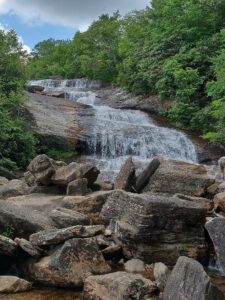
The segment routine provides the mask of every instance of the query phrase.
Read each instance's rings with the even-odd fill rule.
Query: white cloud
[[[25,22],[32,24],[36,24],[44,22],[72,27],[73,28],[78,28],[81,30],[86,29],[89,24],[101,14],[106,13],[112,13],[118,9],[122,15],[135,9],[143,9],[151,2],[148,0],[0,0],[0,14],[10,13],[18,15]]]

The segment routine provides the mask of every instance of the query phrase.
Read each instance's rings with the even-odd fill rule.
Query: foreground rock
[[[216,254],[216,263],[219,270],[224,274],[225,274],[225,246],[224,248],[225,242],[225,219],[221,217],[218,217],[206,223],[205,227],[208,232],[211,239],[213,243]]]
[[[111,230],[118,236],[125,248],[129,250],[134,257],[138,257],[149,262],[161,261],[167,265],[175,264],[178,257],[183,253],[188,256],[192,257],[196,259],[201,259],[205,258],[206,252],[204,229],[206,210],[202,205],[171,197],[167,197],[159,195],[147,194],[138,195],[118,190],[111,193],[102,209],[101,216],[106,223],[110,225]]]
[[[193,164],[188,163],[181,161],[175,161],[171,160],[165,161],[165,160],[161,162],[159,167],[150,179],[147,185],[144,189],[144,192],[154,192],[174,194],[178,193],[182,194],[191,195],[199,197],[204,195],[207,191],[207,188],[214,183],[214,179],[211,178],[207,173],[207,169],[203,165]]]
[[[204,270],[201,264],[194,260],[186,257],[180,257],[177,262],[167,282],[163,295],[163,300],[179,300],[183,299],[188,300],[221,300],[225,297],[211,284],[210,279]]]
[[[68,209],[70,209],[79,212],[88,216],[94,224],[98,224],[101,223],[100,213],[103,206],[107,199],[113,192],[114,191],[99,191],[101,192],[96,192],[86,196],[69,196],[64,198],[62,202],[62,206]]]
[[[0,167],[0,176],[3,177],[7,178],[9,180],[17,179],[17,176],[12,172],[5,168],[1,166]]]
[[[135,182],[136,178],[135,173],[135,167],[133,163],[132,157],[131,157],[127,159],[123,166],[122,166],[120,171],[115,180],[114,187],[116,189],[122,189],[126,191],[134,191],[135,189]]]
[[[50,216],[55,223],[56,223],[59,228],[64,228],[73,226],[78,225],[90,225],[90,219],[85,215],[78,212],[74,211],[73,210],[59,207],[59,208],[54,209],[50,214]]]
[[[108,266],[99,250],[94,238],[80,239],[73,238],[67,241],[61,246],[55,249],[52,254],[41,259],[36,263],[31,263],[29,267],[29,274],[34,280],[34,281],[44,285],[52,286],[65,287],[77,287],[82,288],[85,278],[93,274],[103,274],[111,271],[110,267]]]
[[[29,194],[31,191],[27,184],[22,180],[20,180],[14,179],[16,180],[12,180],[5,184],[0,186],[0,199],[6,199],[6,198]]]
[[[157,289],[155,285],[151,281],[146,279],[140,275],[137,275],[124,272],[111,273],[111,274],[96,276],[91,276],[86,279],[84,285],[84,299],[91,300],[115,300],[138,299],[142,299],[149,297],[155,293]]]
[[[0,276],[0,293],[14,293],[27,291],[31,289],[32,288],[32,284],[29,282],[23,279],[19,278],[15,276]]]
[[[9,256],[13,257],[17,255],[18,246],[17,245],[14,241],[4,236],[0,235],[0,254],[3,255]]]
[[[52,245],[61,243],[69,239],[74,238],[84,238],[91,237],[104,233],[105,228],[101,225],[87,226],[83,226],[80,225],[76,226],[70,227],[63,229],[42,231],[31,235],[30,237],[30,241],[32,244],[37,246]]]

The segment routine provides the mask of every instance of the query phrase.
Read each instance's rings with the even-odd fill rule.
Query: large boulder
[[[194,260],[186,257],[180,257],[177,262],[167,282],[163,295],[163,300],[179,300],[183,299],[188,300],[221,300],[225,298],[211,283],[209,278],[201,264]]]
[[[224,274],[225,274],[225,246],[224,248],[225,242],[225,219],[221,217],[216,217],[206,223],[205,227],[208,232],[211,239],[213,243],[216,254],[216,263],[219,270]]]
[[[107,199],[113,191],[103,191],[101,192],[96,192],[86,196],[69,196],[64,198],[62,202],[62,206],[65,208],[73,210],[81,213],[86,215],[91,219],[94,224],[99,224],[97,223],[101,222],[100,215],[99,217],[102,208]]]
[[[110,274],[95,276],[91,276],[86,279],[84,285],[84,299],[91,300],[119,300],[138,299],[136,300],[146,299],[155,293],[157,289],[153,282],[145,278],[140,275],[123,272],[116,272]]]
[[[108,266],[99,250],[94,238],[75,238],[67,241],[62,245],[55,249],[50,256],[44,257],[35,263],[30,262],[29,269],[29,275],[38,283],[50,286],[67,287],[77,287],[82,288],[85,278],[93,274],[103,274],[111,271],[110,267]]]
[[[47,155],[43,154],[41,155],[39,155],[33,159],[30,163],[28,167],[28,169],[36,179],[36,181],[44,185],[49,184],[50,180],[50,179],[55,172],[55,169],[50,158]]]
[[[88,187],[92,187],[92,184],[97,180],[98,176],[100,173],[99,169],[94,165],[91,163],[87,163],[79,165],[79,178],[86,178],[88,182]]]
[[[133,162],[132,157],[131,157],[126,160],[126,161],[122,166],[120,171],[115,180],[114,187],[116,189],[122,189],[126,191],[133,191],[135,187],[136,176],[135,173],[135,167]]]
[[[73,162],[68,165],[57,169],[54,175],[52,176],[51,181],[53,184],[62,186],[66,186],[71,182],[79,178],[79,173],[78,168],[79,170],[79,166],[77,163]]]
[[[32,288],[32,284],[29,282],[23,279],[19,278],[15,276],[0,276],[0,293],[14,293],[27,291],[31,289]]]
[[[72,238],[84,238],[91,237],[104,233],[105,228],[103,227],[105,226],[100,225],[86,226],[78,225],[76,226],[70,227],[62,229],[53,230],[47,230],[32,234],[29,239],[32,244],[37,246],[41,246],[59,244],[63,242]]]
[[[14,241],[7,237],[0,235],[0,254],[3,255],[13,257],[17,255],[18,247],[16,243]]]
[[[26,183],[22,180],[20,180],[14,179],[5,184],[1,186],[0,187],[0,199],[6,199],[6,198],[29,194],[31,191],[31,190]]]
[[[50,216],[56,225],[60,228],[64,228],[77,225],[90,225],[90,219],[85,215],[75,211],[61,207],[59,207],[51,211]]]
[[[174,264],[179,256],[183,253],[188,256],[198,259],[205,258],[206,250],[204,232],[204,227],[206,214],[206,210],[202,205],[172,197],[168,197],[155,194],[144,194],[138,195],[118,190],[111,193],[102,209],[101,216],[103,220],[106,224],[110,224],[110,228],[118,237],[126,248],[136,257],[146,260],[148,262],[160,261],[168,265]]]
[[[86,195],[88,192],[88,187],[87,189],[88,182],[86,178],[81,178],[83,179],[77,179],[69,183],[67,187],[67,195],[82,196]]]
[[[161,162],[159,167],[150,179],[148,183],[144,189],[144,192],[154,192],[174,194],[177,193],[196,196],[198,197],[202,196],[207,192],[207,188],[214,183],[214,179],[208,175],[207,170],[203,165],[193,164],[181,161],[165,160]]]

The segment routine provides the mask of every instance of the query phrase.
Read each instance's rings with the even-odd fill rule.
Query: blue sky
[[[100,14],[107,13],[111,14],[118,9],[122,15],[123,15],[135,9],[143,9],[149,4],[149,0],[0,0],[0,29],[6,29],[13,28],[17,33],[21,40],[28,49],[34,47],[34,45],[43,40],[48,38],[61,39],[68,39],[72,38],[77,30],[81,31],[86,30],[93,20],[97,19]]]

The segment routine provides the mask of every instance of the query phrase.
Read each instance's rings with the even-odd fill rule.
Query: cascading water
[[[53,80],[33,81],[29,84],[44,86],[46,90],[51,89],[64,91],[67,99],[92,106],[95,111],[95,121],[92,127],[92,132],[87,136],[86,141],[87,149],[90,154],[87,158],[95,162],[101,171],[102,179],[108,179],[112,180],[118,172],[123,162],[130,156],[136,161],[140,163],[150,161],[155,155],[161,155],[167,158],[193,162],[197,162],[197,157],[195,147],[185,134],[174,129],[156,126],[148,115],[144,112],[138,111],[115,109],[105,106],[95,105],[95,92],[90,90],[102,87],[99,82],[80,79],[78,80]]]

